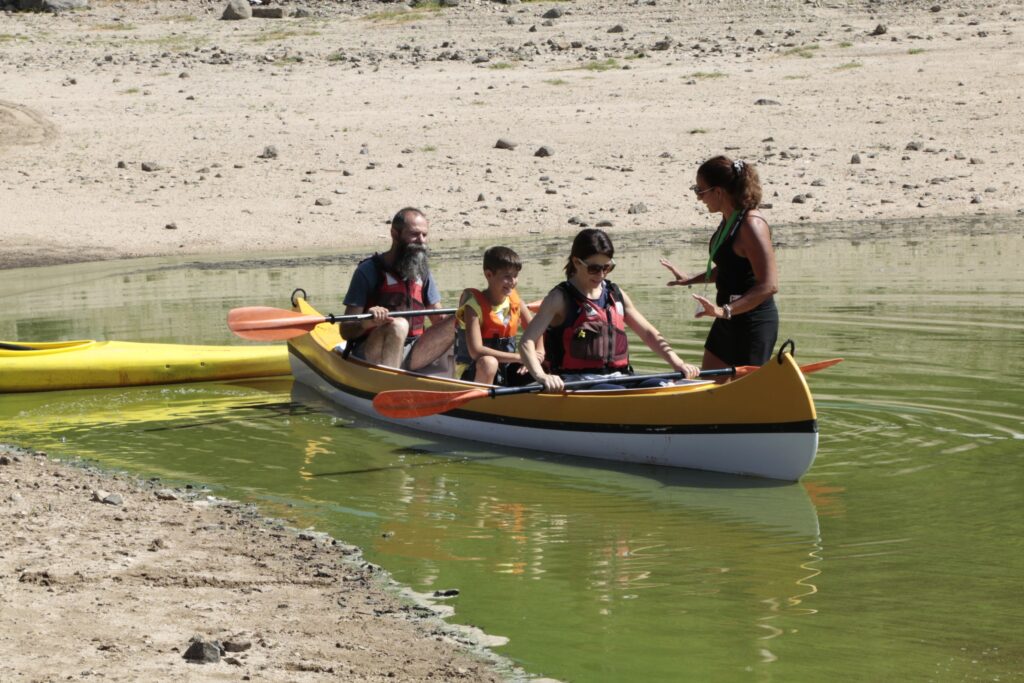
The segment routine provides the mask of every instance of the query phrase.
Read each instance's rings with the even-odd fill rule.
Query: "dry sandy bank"
[[[702,0],[535,2],[508,5],[486,0],[462,0],[457,7],[403,11],[398,3],[305,1],[310,17],[220,21],[221,2],[101,2],[88,10],[58,15],[0,14],[0,265],[174,253],[274,252],[383,244],[386,219],[401,205],[421,205],[433,219],[435,241],[575,232],[579,223],[610,222],[613,235],[666,227],[706,234],[711,222],[686,190],[699,161],[721,151],[759,163],[776,232],[802,222],[1012,213],[1020,210],[1021,106],[1024,56],[1019,2],[710,2]],[[499,137],[519,143],[515,150],[494,149]],[[276,158],[260,158],[268,145],[277,148]],[[552,9],[564,10],[560,18],[543,18]],[[553,156],[533,156],[545,144]]]

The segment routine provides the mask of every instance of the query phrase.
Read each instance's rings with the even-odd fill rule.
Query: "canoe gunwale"
[[[445,412],[446,417],[471,420],[478,422],[541,429],[581,431],[592,433],[657,434],[704,434],[803,433],[818,433],[817,419],[790,422],[745,424],[717,423],[690,425],[668,424],[646,424],[638,425],[589,422],[527,419],[510,416],[464,409]],[[308,369],[337,390],[355,398],[371,401],[377,393],[360,389],[344,383],[326,373],[314,362],[290,345],[289,354],[303,363]],[[359,364],[367,367],[410,376],[432,379],[436,378],[386,367],[380,368],[360,360]],[[639,389],[638,392],[650,393],[652,389]],[[620,395],[631,390],[627,389],[613,394]],[[373,414],[378,418],[383,419],[380,415]],[[489,401],[483,397],[480,401]],[[460,384],[477,384],[462,382]]]

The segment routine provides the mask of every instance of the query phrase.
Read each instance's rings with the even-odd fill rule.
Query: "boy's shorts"
[[[495,378],[495,384],[501,386],[523,386],[533,382],[533,378],[529,373],[519,374],[518,370],[523,365],[519,363],[500,363]],[[463,364],[460,363],[457,367],[456,374],[461,380],[468,381],[476,381],[475,376],[476,364],[475,363]]]

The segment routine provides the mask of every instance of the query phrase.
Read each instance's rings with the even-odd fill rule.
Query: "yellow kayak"
[[[60,342],[0,342],[0,393],[41,391],[194,382],[284,375],[290,372],[286,345],[236,346],[213,346],[80,340]]]

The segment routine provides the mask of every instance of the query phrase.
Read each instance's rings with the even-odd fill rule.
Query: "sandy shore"
[[[479,647],[487,637],[453,630],[425,605],[400,598],[385,572],[361,559],[359,550],[314,532],[298,532],[261,517],[252,507],[212,498],[204,491],[177,489],[51,460],[36,453],[0,446],[0,515],[5,519],[0,547],[0,681],[94,680],[121,681],[259,680],[264,681],[499,681],[517,675]],[[198,663],[184,658],[194,635],[221,646],[216,662]]]
[[[0,207],[0,264],[11,265],[155,254],[257,252],[286,253],[384,244],[386,219],[401,205],[420,205],[433,219],[435,247],[450,239],[575,232],[579,223],[609,222],[612,234],[673,227],[705,235],[711,222],[686,190],[701,159],[720,152],[760,163],[773,225],[844,220],[1015,213],[1021,209],[1019,163],[1024,147],[1019,125],[1023,57],[1020,3],[909,2],[755,3],[660,0],[656,3],[460,1],[457,7],[414,9],[388,2],[287,3],[310,17],[221,21],[221,2],[100,2],[90,9],[61,14],[0,14]],[[513,150],[495,149],[499,137],[518,144]],[[545,145],[553,155],[534,156]]]

